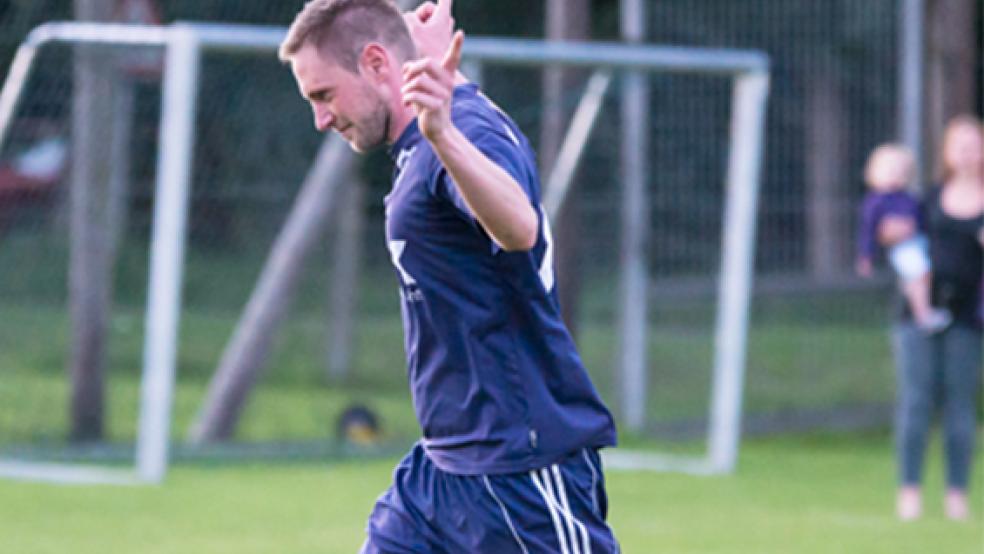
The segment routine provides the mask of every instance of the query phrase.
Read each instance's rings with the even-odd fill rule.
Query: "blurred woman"
[[[984,129],[980,120],[969,116],[960,116],[951,121],[946,128],[941,150],[942,172],[939,185],[928,193],[925,204],[932,270],[931,300],[934,306],[950,311],[953,320],[950,326],[938,334],[928,335],[918,330],[908,309],[893,332],[898,379],[898,394],[896,414],[896,440],[900,485],[897,501],[898,516],[904,520],[917,519],[922,513],[921,483],[925,449],[931,421],[937,406],[942,408],[947,488],[944,507],[947,518],[965,521],[969,516],[967,492],[973,456],[976,424],[976,404],[979,395],[982,361],[982,324],[980,316],[984,234]],[[905,236],[904,229],[890,225],[880,231],[881,242],[890,246]]]

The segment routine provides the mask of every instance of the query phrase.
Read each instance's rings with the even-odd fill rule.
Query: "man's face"
[[[312,44],[306,44],[291,59],[291,66],[302,95],[307,99],[313,110],[315,127],[322,132],[333,130],[343,136],[356,152],[367,152],[385,143],[388,134],[389,112],[378,92],[360,69],[357,75],[338,65],[330,56]]]

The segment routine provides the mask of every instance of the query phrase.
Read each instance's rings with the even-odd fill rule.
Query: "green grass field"
[[[262,378],[246,408],[236,437],[248,440],[322,438],[329,434],[335,417],[349,401],[367,402],[382,413],[388,432],[395,437],[414,437],[417,432],[410,407],[404,366],[400,320],[393,314],[361,316],[356,334],[351,375],[342,382],[329,382],[323,373],[324,317],[303,312],[294,314],[279,335]],[[893,386],[887,336],[882,328],[828,323],[797,325],[767,321],[753,328],[749,340],[749,365],[744,406],[749,413],[778,413],[791,409],[834,409],[841,405],[890,402]],[[0,322],[0,451],[7,442],[64,436],[69,390],[65,369],[69,324],[63,307],[6,300]],[[654,324],[650,341],[651,378],[649,407],[652,421],[690,420],[704,416],[709,397],[712,356],[710,326],[673,319],[674,326]],[[199,409],[210,377],[235,324],[235,314],[189,306],[183,314],[173,425],[176,440],[185,433]],[[141,313],[132,307],[118,307],[112,319],[106,385],[108,432],[110,440],[132,440],[136,428],[142,348]],[[609,314],[589,314],[581,328],[579,348],[598,388],[610,402],[614,397],[615,385],[611,369],[617,342]]]
[[[609,472],[610,520],[627,554],[674,553],[749,553],[980,554],[984,548],[984,529],[980,471],[975,475],[973,522],[956,524],[941,517],[940,464],[936,444],[928,466],[927,515],[919,522],[901,524],[893,516],[893,466],[888,437],[881,435],[758,440],[746,443],[737,475],[711,478],[655,473]],[[14,554],[132,554],[354,553],[362,540],[365,520],[376,495],[387,486],[394,459],[366,463],[243,465],[178,465],[163,485],[147,487],[61,486],[0,480],[0,552]]]
[[[671,474],[610,472],[611,521],[627,553],[982,553],[984,532],[980,471],[974,481],[975,521],[966,525],[949,522],[941,517],[939,448],[934,446],[929,467],[928,514],[922,522],[902,525],[893,516],[894,471],[889,436],[881,433],[753,439],[744,444],[739,472],[731,477],[700,478]],[[94,487],[60,486],[0,480],[0,554],[84,553],[169,553],[212,554],[354,552],[362,541],[365,519],[376,496],[386,487],[396,458],[264,463],[226,457],[174,464],[164,485],[153,487]],[[380,413],[387,437],[401,442],[419,433],[409,404],[395,291],[390,274],[368,274],[361,290],[351,376],[333,383],[324,376],[325,315],[322,270],[306,275],[298,301],[274,344],[267,368],[246,408],[236,438],[248,441],[332,441],[334,417],[349,401],[367,402]],[[747,413],[771,413],[891,402],[892,368],[885,327],[884,298],[861,292],[853,295],[785,297],[757,302],[749,339],[745,403]],[[62,297],[66,284],[45,266],[5,275],[0,294],[0,447],[53,443],[56,450],[64,445],[69,390],[64,367],[70,333]],[[240,261],[198,256],[188,269],[172,430],[178,444],[198,410],[210,376],[234,326],[252,278]],[[707,299],[672,301],[653,303],[650,343],[650,418],[656,422],[699,417],[706,410],[712,361],[713,303]],[[108,440],[119,445],[134,440],[142,344],[141,273],[145,260],[123,265],[134,272],[119,293],[111,321],[106,403]],[[611,401],[615,388],[612,367],[617,347],[611,282],[586,286],[578,348],[601,391]],[[695,449],[695,443],[655,442],[650,438],[622,435],[623,444],[673,451]],[[31,260],[37,243],[23,247]],[[0,266],[17,262],[0,254]]]

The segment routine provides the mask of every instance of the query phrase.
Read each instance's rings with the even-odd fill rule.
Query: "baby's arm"
[[[878,221],[872,201],[866,198],[859,211],[859,221],[857,241],[857,251],[855,267],[857,273],[864,277],[870,277],[873,271],[872,259],[877,245]]]

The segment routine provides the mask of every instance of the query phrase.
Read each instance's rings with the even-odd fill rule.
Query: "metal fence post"
[[[915,155],[917,163],[916,174],[922,183],[924,161],[922,133],[923,110],[924,42],[925,4],[924,0],[899,0],[899,52],[900,62],[898,67],[899,89],[897,113],[899,139],[910,148]]]

